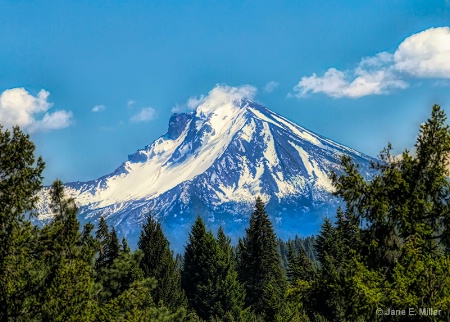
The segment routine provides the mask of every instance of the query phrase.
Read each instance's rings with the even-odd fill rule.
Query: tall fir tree
[[[112,264],[102,269],[101,274],[97,274],[97,280],[101,286],[98,296],[99,301],[103,304],[113,301],[131,287],[133,283],[140,281],[144,279],[144,275],[141,268],[139,266],[142,259],[142,252],[138,250],[132,253],[130,252],[120,252],[119,256],[113,260]]]
[[[143,255],[140,266],[143,271],[146,278],[152,277],[156,279],[157,283],[156,287],[152,291],[153,298],[156,303],[161,302],[166,306],[172,309],[183,307],[186,303],[186,298],[184,292],[181,287],[181,273],[174,258],[173,253],[170,249],[168,241],[164,235],[161,226],[150,214],[142,228],[138,244],[139,249],[142,251]]]
[[[118,239],[117,234],[114,227],[110,231],[106,221],[102,216],[99,221],[98,228],[96,232],[96,237],[98,249],[98,255],[95,262],[96,271],[101,275],[103,269],[110,267],[113,263],[115,259],[119,258],[120,249],[120,245]]]
[[[219,227],[217,235],[218,256],[216,264],[217,266],[217,278],[219,282],[219,290],[218,290],[220,306],[225,315],[221,318],[225,321],[233,321],[241,319],[244,306],[245,296],[245,291],[242,285],[239,281],[235,265],[234,256],[231,246],[231,239],[225,235],[222,227]]]
[[[127,253],[127,254],[131,252],[131,250],[125,237],[122,238],[121,248],[120,246],[120,251],[123,253]]]
[[[265,209],[265,205],[259,196],[256,200],[255,209],[250,218],[250,226],[246,231],[245,237],[239,241],[238,248],[238,267],[239,279],[244,285],[246,292],[246,305],[251,306],[255,313],[262,316],[268,320],[274,320],[276,315],[281,309],[282,301],[286,287],[286,283],[281,266],[281,262],[280,255],[277,250],[277,239]]]
[[[29,135],[24,134],[18,127],[14,127],[11,131],[0,126],[0,321],[7,321],[20,319],[33,309],[35,303],[28,301],[27,297],[30,293],[37,292],[33,283],[33,259],[32,255],[37,236],[36,232],[32,227],[25,214],[33,210],[37,199],[37,192],[42,186],[42,172],[44,168],[44,162],[40,157],[36,160],[34,154],[35,146],[31,141]]]
[[[287,276],[291,284],[295,284],[296,280],[310,281],[314,279],[315,272],[314,267],[312,261],[308,257],[305,250],[301,247],[296,253],[293,243],[288,243],[288,259]]]
[[[122,252],[115,228],[113,226],[110,232],[106,221],[101,216],[96,234],[97,247],[98,253],[95,262],[96,280],[101,287],[99,294],[99,300],[103,303],[115,298],[125,291],[134,281],[143,277],[141,270],[139,268],[140,254],[131,254],[128,248],[128,252]],[[125,247],[128,247],[125,242]]]
[[[118,238],[116,231],[114,227],[112,227],[107,248],[107,251],[108,257],[111,263],[116,259],[119,257],[120,251],[120,246]]]
[[[182,285],[188,300],[189,307],[195,310],[199,317],[207,320],[211,317],[215,315],[214,304],[216,295],[213,290],[211,285],[215,274],[213,270],[215,257],[216,245],[213,234],[207,232],[203,221],[199,215],[193,225],[189,237],[189,241],[185,249],[182,274]]]
[[[207,232],[203,222],[199,216],[191,229],[190,242],[186,248],[185,259],[183,263],[183,284],[187,291],[190,307],[196,311],[199,316],[206,320],[230,322],[248,320],[251,315],[248,309],[244,309],[245,292],[243,287],[238,280],[235,264],[235,255],[230,244],[231,240],[225,234],[221,226],[219,228],[216,241],[210,231]],[[194,297],[193,301],[190,300]]]
[[[317,307],[329,320],[376,320],[375,307],[432,307],[443,310],[450,301],[450,275],[445,263],[450,259],[442,250],[448,247],[450,212],[450,186],[449,175],[450,129],[446,122],[445,112],[436,104],[432,109],[431,118],[421,125],[415,148],[415,155],[405,151],[401,157],[393,157],[391,144],[380,153],[380,161],[371,164],[375,174],[369,182],[365,180],[356,164],[348,157],[342,157],[343,175],[331,175],[337,197],[341,197],[345,205],[345,211],[338,210],[336,226],[331,229],[323,229],[322,235],[318,240],[318,251],[322,266],[316,290],[322,290],[315,297],[321,303]]]
[[[92,262],[94,253],[92,239],[87,235],[93,227],[89,225],[85,226],[83,232],[79,231],[80,225],[77,219],[78,210],[73,199],[65,197],[63,183],[59,180],[55,180],[50,191],[51,202],[50,207],[54,214],[54,220],[43,228],[40,234],[38,253],[44,266],[43,272],[44,276],[42,286],[38,296],[40,302],[38,318],[45,321],[72,321],[89,319],[96,307],[95,298],[94,273]]]
[[[322,225],[321,231],[317,238],[315,247],[320,265],[320,270],[309,299],[309,306],[312,306],[315,313],[331,321],[342,318],[343,306],[345,306],[345,298],[341,297],[339,290],[342,280],[342,275],[345,253],[342,242],[339,237],[337,229],[327,217]]]

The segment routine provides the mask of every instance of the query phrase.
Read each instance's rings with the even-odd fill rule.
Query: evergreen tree
[[[108,258],[111,264],[112,264],[113,261],[119,257],[120,250],[120,246],[116,231],[114,227],[113,226],[110,234],[109,241],[109,242],[107,246],[107,250]]]
[[[121,246],[118,239],[116,231],[113,226],[110,232],[106,222],[102,217],[99,222],[99,226],[96,233],[97,244],[99,252],[95,263],[96,273],[96,279],[101,287],[99,294],[99,300],[103,303],[107,302],[123,293],[133,282],[143,278],[142,270],[139,267],[139,263],[142,257],[141,253],[131,253],[125,239],[124,238],[122,248],[125,246],[124,251],[121,250]]]
[[[156,280],[149,278],[133,282],[128,289],[120,295],[100,308],[99,312],[96,316],[95,321],[107,322],[112,321],[126,322],[131,321],[150,321],[161,322],[184,321],[190,321],[187,316],[186,312],[183,307],[171,312],[167,307],[157,307],[154,302],[151,296],[151,291],[156,285]],[[199,320],[191,320],[195,321]]]
[[[122,244],[120,250],[123,253],[127,253],[127,254],[131,252],[131,250],[125,237],[123,237],[122,240]]]
[[[96,237],[98,249],[98,256],[96,259],[95,264],[96,270],[99,275],[104,274],[103,270],[110,267],[113,263],[115,259],[119,258],[120,249],[120,245],[118,239],[117,234],[114,227],[110,231],[105,219],[101,216],[99,223],[98,228],[96,232]]]
[[[250,217],[250,226],[246,231],[244,239],[239,241],[238,250],[238,268],[239,278],[246,290],[246,305],[251,306],[255,313],[263,316],[268,320],[273,320],[280,309],[282,304],[281,302],[286,288],[286,282],[281,267],[280,256],[277,250],[277,240],[270,221],[266,212],[263,201],[259,197],[256,199],[255,210]]]
[[[85,224],[82,230],[81,235],[80,242],[79,242],[81,249],[81,256],[83,256],[84,260],[87,262],[93,264],[94,260],[98,247],[96,239],[93,237],[92,232],[95,229],[94,225],[89,222]]]
[[[130,288],[133,283],[140,281],[144,279],[144,275],[140,265],[143,255],[139,250],[133,253],[129,252],[121,252],[117,258],[113,260],[112,264],[107,267],[102,269],[102,274],[97,277],[101,286],[101,289],[99,293],[99,298],[102,303],[111,302]]]
[[[146,278],[152,277],[157,280],[157,284],[152,292],[153,298],[156,303],[161,302],[166,306],[172,309],[178,308],[185,305],[186,299],[183,291],[181,287],[181,273],[177,266],[168,242],[164,235],[160,224],[149,215],[146,222],[143,226],[138,244],[139,249],[143,252],[143,257],[139,265],[143,271]]]
[[[301,238],[296,235],[294,239],[290,239],[286,242],[280,239],[278,241],[282,262],[282,266],[287,274],[288,268],[289,247],[291,246],[294,253],[298,254],[301,251],[303,251],[311,262],[314,269],[316,270],[318,268],[319,262],[318,264],[317,253],[315,247],[316,241],[316,237],[313,235],[303,238]]]
[[[98,228],[96,232],[96,237],[98,248],[98,257],[96,258],[95,265],[96,271],[99,272],[108,265],[109,260],[108,255],[108,247],[110,236],[109,232],[109,228],[105,220],[102,216],[99,221]]]
[[[228,241],[226,237],[222,232],[220,235],[220,246],[211,231],[207,231],[202,219],[198,216],[192,228],[189,237],[189,241],[186,247],[184,258],[182,276],[182,284],[188,299],[189,307],[195,310],[199,317],[205,320],[213,318],[225,319],[227,315],[234,314],[239,315],[240,308],[239,287],[233,274],[231,264],[226,257],[229,249]]]
[[[69,257],[74,256],[73,252],[76,248],[72,247],[78,242],[81,237],[79,233],[80,226],[77,217],[78,210],[73,199],[65,196],[63,183],[57,178],[53,183],[50,190],[50,199],[51,197],[50,207],[54,214],[53,221],[43,229],[41,236],[41,242],[47,244],[46,250],[51,252],[51,256],[56,256],[58,260],[63,257]]]
[[[34,309],[34,303],[27,300],[28,296],[36,291],[34,281],[35,280],[32,255],[37,235],[35,230],[26,218],[25,214],[33,210],[37,199],[37,193],[42,185],[42,172],[44,168],[44,162],[40,157],[36,160],[34,154],[35,146],[30,140],[29,135],[25,135],[18,127],[13,127],[12,132],[0,126],[0,321],[8,321],[21,318]]]
[[[38,317],[43,321],[71,321],[88,319],[96,306],[95,299],[94,274],[92,263],[94,252],[92,240],[88,235],[92,229],[92,225],[85,226],[82,234],[79,230],[80,226],[76,216],[78,211],[73,199],[65,197],[61,180],[55,180],[50,191],[51,202],[50,207],[54,213],[54,220],[43,228],[40,234],[38,253],[40,261],[45,265],[42,270],[43,276],[41,289],[38,295],[40,304]]]
[[[446,267],[447,256],[441,252],[448,247],[448,226],[450,214],[449,204],[450,186],[448,167],[448,157],[450,149],[450,130],[444,112],[436,104],[432,110],[431,118],[421,126],[416,145],[416,157],[405,150],[401,158],[392,156],[390,144],[380,155],[381,161],[371,164],[375,174],[372,180],[366,181],[349,157],[342,157],[343,175],[332,174],[331,178],[336,189],[336,194],[345,202],[345,211],[338,210],[336,228],[326,221],[318,240],[318,252],[321,264],[321,271],[314,288],[317,311],[330,320],[372,320],[377,318],[374,313],[376,307],[432,307],[443,310],[446,304],[450,303],[448,271]]]
[[[296,280],[311,281],[314,277],[315,273],[312,261],[308,257],[305,250],[301,247],[296,254],[294,247],[292,243],[288,243],[288,261],[287,276],[291,284],[295,284]]]
[[[365,266],[364,262],[359,253],[358,228],[353,226],[353,221],[345,216],[341,209],[338,209],[336,226],[333,226],[329,219],[325,220],[320,234],[317,238],[316,248],[320,264],[320,270],[313,282],[305,306],[309,311],[311,318],[342,321],[372,320],[376,318],[375,309],[380,306],[383,296],[381,275]]]
[[[219,282],[219,290],[218,290],[220,306],[224,314],[224,320],[230,320],[231,317],[233,321],[241,318],[245,297],[245,290],[238,280],[237,272],[236,270],[231,247],[231,240],[225,234],[221,226],[219,227],[217,235],[218,254],[218,258],[216,263],[217,267],[217,278]]]

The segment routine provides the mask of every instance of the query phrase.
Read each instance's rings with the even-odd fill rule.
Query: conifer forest
[[[450,190],[449,172],[450,131],[444,111],[435,104],[429,118],[419,128],[414,151],[406,151],[400,156],[393,155],[390,143],[380,154],[377,162],[372,162],[373,177],[368,181],[360,174],[358,166],[344,155],[341,161],[343,173],[332,173],[330,177],[341,204],[334,217],[324,219],[319,233],[314,236],[281,241],[276,235],[262,199],[255,195],[254,209],[246,223],[246,231],[235,246],[221,228],[213,233],[199,215],[190,229],[189,239],[182,254],[174,254],[159,222],[149,214],[141,229],[139,241],[135,250],[102,218],[95,224],[80,226],[76,201],[66,196],[62,182],[57,179],[52,183],[50,208],[54,215],[51,221],[42,226],[35,225],[37,193],[43,186],[44,160],[35,155],[35,147],[29,136],[18,127],[8,129],[0,126],[0,321],[227,321],[446,321],[450,320]],[[302,231],[292,233],[301,237]]]

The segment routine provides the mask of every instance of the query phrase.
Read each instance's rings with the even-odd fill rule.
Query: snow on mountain
[[[238,88],[219,86],[198,101],[199,105],[191,112],[171,115],[168,132],[143,149],[129,156],[127,161],[109,175],[87,182],[76,182],[65,184],[67,194],[75,199],[80,208],[80,218],[81,222],[96,221],[102,216],[121,233],[128,237],[132,243],[137,241],[142,223],[149,211],[162,222],[165,232],[176,251],[181,251],[196,215],[200,215],[208,221],[209,227],[216,229],[221,224],[233,239],[243,234],[255,200],[258,195],[268,202],[267,209],[272,218],[278,235],[283,238],[317,232],[324,216],[333,216],[338,201],[331,194],[333,189],[328,176],[331,170],[340,171],[340,158],[343,153],[349,155],[367,172],[371,158],[349,148],[309,131],[247,98],[252,96],[253,87]],[[40,194],[40,219],[44,220],[50,217],[47,204],[48,188],[44,188]]]

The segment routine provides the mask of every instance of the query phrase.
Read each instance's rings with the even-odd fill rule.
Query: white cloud
[[[135,104],[135,100],[131,100],[131,99],[127,101],[127,107],[130,108]]]
[[[217,104],[230,102],[231,101],[238,101],[244,99],[248,99],[253,100],[257,92],[257,88],[253,86],[249,85],[244,85],[237,87],[228,86],[224,85],[216,85],[216,87],[211,90],[208,94],[208,96],[204,98],[204,102],[212,103],[213,102]]]
[[[156,111],[154,108],[150,107],[146,107],[146,108],[141,109],[141,111],[130,118],[131,121],[134,122],[146,122],[152,120],[156,118]]]
[[[404,76],[410,76],[418,78],[450,78],[450,27],[429,29],[406,38],[399,46],[394,54],[382,52],[370,57],[363,58],[354,70],[341,71],[330,67],[321,77],[314,74],[310,76],[303,76],[299,82],[294,88],[295,96],[302,97],[310,93],[322,93],[332,97],[339,98],[345,97],[352,98],[357,98],[369,95],[376,95],[387,94],[396,89],[403,89],[409,86]]]
[[[204,97],[206,96],[202,95],[199,98],[195,97],[190,97],[186,103],[187,108],[191,110],[193,110],[199,106],[200,105],[204,103],[206,98]]]
[[[198,99],[193,100],[192,97],[188,102],[193,103],[188,107],[192,108],[196,108],[197,113],[208,113],[213,110],[226,104],[233,102],[240,101],[244,99],[248,99],[252,100],[255,96],[257,91],[256,87],[249,85],[245,85],[237,87],[233,87],[224,85],[216,85],[208,94],[205,98],[203,95]],[[194,101],[197,104],[193,104]]]
[[[37,121],[30,126],[30,131],[34,132],[42,130],[51,130],[65,128],[71,124],[71,120],[74,114],[70,111],[68,112],[63,110],[59,110],[50,114],[46,112],[41,120]]]
[[[399,70],[420,78],[450,78],[450,27],[441,27],[439,28],[431,28],[411,36],[404,40],[395,51],[394,56],[396,67]]]
[[[196,109],[197,107],[205,102],[205,97],[206,96],[202,95],[198,98],[194,96],[189,98],[185,103],[181,105],[177,103],[176,105],[172,107],[171,112],[174,113],[184,113],[189,112]]]
[[[361,64],[354,71],[346,72],[345,73],[334,68],[330,68],[321,78],[314,74],[309,77],[303,77],[294,89],[297,93],[297,97],[305,96],[308,92],[317,93],[323,93],[332,97],[339,98],[343,97],[356,98],[376,94],[387,94],[392,89],[398,88],[402,89],[408,87],[407,83],[397,78],[390,69],[370,70],[364,69]]]
[[[98,112],[102,111],[106,109],[106,106],[102,105],[97,105],[92,108],[92,112]]]
[[[66,127],[70,125],[72,117],[72,112],[61,110],[51,113],[47,112],[53,105],[47,101],[50,92],[42,90],[35,96],[32,95],[23,88],[14,88],[3,91],[0,96],[0,123],[7,128],[11,128],[16,125],[20,126],[23,129],[32,132],[42,130],[58,129]],[[45,113],[41,119],[36,118],[43,113]]]
[[[186,107],[182,105],[176,104],[176,105],[172,107],[171,112],[174,113],[180,113],[185,112],[186,108]]]
[[[188,99],[185,104],[181,105],[176,105],[170,110],[174,113],[177,113],[194,110],[198,107],[202,105],[208,105],[212,107],[219,106],[231,101],[235,101],[243,99],[253,99],[255,96],[257,91],[256,87],[249,85],[245,85],[237,87],[228,86],[224,85],[216,85],[206,96],[202,94],[198,97],[194,96]]]
[[[264,91],[270,93],[272,93],[279,85],[279,83],[274,81],[269,81],[264,87]]]

